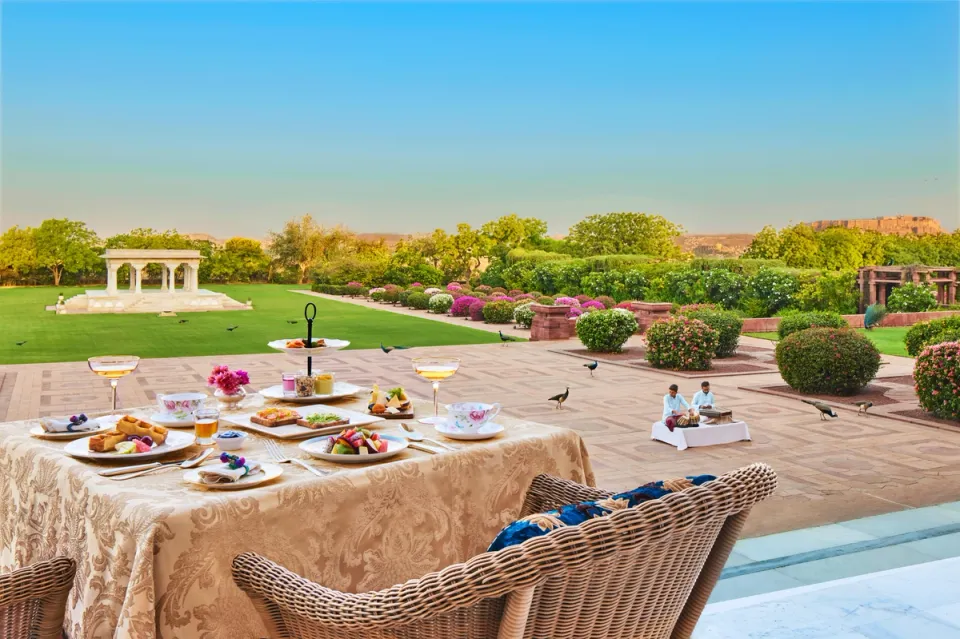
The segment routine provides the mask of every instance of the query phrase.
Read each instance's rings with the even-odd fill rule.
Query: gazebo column
[[[166,265],[161,264],[161,284],[160,291],[162,292],[167,290],[167,270]]]
[[[875,275],[873,269],[869,269],[866,273],[867,287],[868,296],[867,303],[868,306],[875,304],[877,301],[877,286],[874,279]]]
[[[118,285],[117,280],[118,270],[120,265],[108,261],[107,270],[107,293],[112,296],[117,294]]]
[[[955,270],[949,274],[950,281],[947,288],[947,292],[948,304],[956,304],[957,280],[957,271]]]
[[[195,292],[199,290],[199,282],[198,278],[199,274],[199,262],[190,264],[190,273],[191,291]]]
[[[135,291],[136,285],[136,278],[135,269],[132,263],[128,265],[129,267],[129,290],[131,293]]]
[[[183,269],[183,289],[186,293],[190,291],[190,268],[188,263],[182,263],[181,265]]]
[[[887,285],[885,282],[881,282],[878,286],[879,286],[879,303],[885,305],[887,300]]]
[[[176,264],[166,263],[165,262],[164,267],[169,273],[168,278],[168,282],[169,292],[172,294],[176,292],[175,270],[177,266]]]
[[[138,294],[142,293],[142,275],[145,268],[146,264],[141,263],[137,264],[131,264],[131,274],[134,275],[134,292]]]

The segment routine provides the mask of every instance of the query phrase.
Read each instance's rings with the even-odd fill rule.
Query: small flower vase
[[[233,410],[237,408],[239,404],[246,396],[246,392],[241,386],[235,393],[229,394],[225,393],[219,388],[215,390],[214,395],[218,400],[222,409],[227,410]]]

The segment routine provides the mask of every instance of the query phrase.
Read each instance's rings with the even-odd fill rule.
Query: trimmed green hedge
[[[808,312],[792,313],[782,317],[777,330],[780,340],[793,333],[815,327],[832,328],[846,328],[850,325],[840,314],[828,311],[812,311]]]
[[[777,363],[782,377],[793,389],[807,393],[823,393],[835,395],[852,395],[862,389],[873,379],[880,367],[880,354],[873,342],[862,334],[850,329],[822,328],[810,328],[789,335],[778,343],[775,351]]]
[[[318,284],[314,284],[311,288],[312,291],[324,294],[343,296],[355,294],[354,289],[345,285]]]
[[[422,292],[416,292],[411,294],[407,298],[407,303],[409,307],[418,310],[427,310],[429,307],[429,302],[430,296],[429,296]]]
[[[907,332],[904,338],[907,353],[914,357],[918,356],[927,345],[934,343],[938,335],[948,329],[960,329],[960,314],[943,318],[919,322],[913,325]]]
[[[514,307],[517,305],[513,302],[502,300],[487,302],[483,309],[483,318],[486,323],[501,324],[507,324],[513,322]]]
[[[580,316],[576,322],[576,330],[577,336],[589,351],[600,352],[621,352],[623,345],[638,330],[638,324],[632,312],[621,309],[595,310]]]

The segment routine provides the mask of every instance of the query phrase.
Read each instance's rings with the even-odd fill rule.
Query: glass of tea
[[[215,408],[200,408],[194,412],[195,426],[195,432],[197,444],[202,445],[211,445],[215,443],[214,437],[218,430],[219,414],[219,410]]]

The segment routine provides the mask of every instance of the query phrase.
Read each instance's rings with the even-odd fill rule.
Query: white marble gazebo
[[[201,255],[197,250],[121,249],[107,249],[101,257],[106,261],[107,273],[107,290],[89,290],[66,301],[58,311],[62,313],[140,313],[218,310],[247,310],[247,306],[223,294],[200,288],[198,278]],[[161,268],[161,284],[159,290],[143,290],[143,274],[148,264],[159,264]],[[120,268],[128,264],[130,271],[128,289],[120,289],[117,276]],[[183,284],[181,289],[176,288],[176,272],[179,267],[183,267]]]

